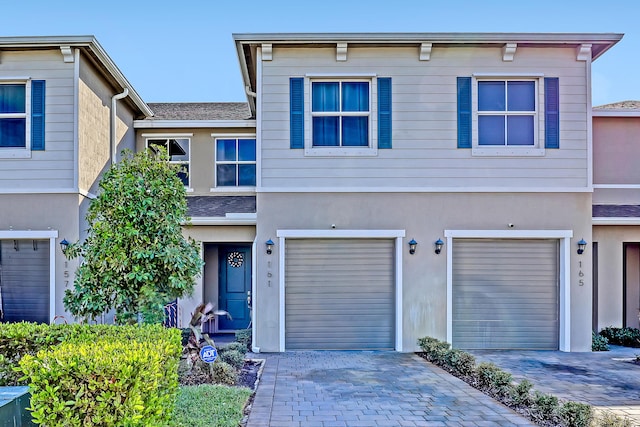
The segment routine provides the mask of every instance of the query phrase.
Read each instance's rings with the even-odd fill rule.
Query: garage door
[[[455,239],[453,243],[453,320],[452,343],[455,348],[468,349],[558,349],[559,341],[558,240],[521,240]]]
[[[285,346],[287,350],[304,349],[393,349],[395,340],[394,240],[375,239],[287,239],[285,246]]]
[[[27,321],[45,323],[49,323],[49,299],[50,293],[49,260],[49,240],[0,240],[0,290],[2,298],[2,310],[4,315],[2,321],[8,322]]]

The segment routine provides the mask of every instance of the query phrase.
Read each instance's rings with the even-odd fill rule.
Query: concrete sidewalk
[[[246,427],[281,426],[327,427],[332,426],[366,427],[385,426],[534,426],[528,420],[444,371],[413,354],[369,351],[303,351],[255,355],[267,359]]]

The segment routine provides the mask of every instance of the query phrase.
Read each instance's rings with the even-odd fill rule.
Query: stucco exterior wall
[[[447,250],[436,256],[432,242],[443,236],[445,230],[510,230],[508,223],[514,224],[513,230],[570,230],[574,233],[571,240],[569,268],[571,279],[569,284],[571,333],[570,351],[591,351],[591,258],[589,250],[582,257],[576,254],[576,242],[582,238],[591,242],[591,194],[568,194],[546,193],[535,194],[463,193],[420,194],[402,193],[311,194],[297,193],[258,193],[259,215],[256,242],[274,239],[278,230],[330,230],[333,223],[339,230],[405,230],[402,264],[403,290],[402,351],[417,351],[417,338],[428,336],[447,339]],[[255,299],[257,310],[254,326],[257,347],[266,352],[279,351],[279,302],[281,297],[279,289],[279,258],[277,247],[271,256],[258,250]],[[413,238],[419,242],[415,255],[409,255],[407,242]],[[580,286],[579,271],[584,281]]]

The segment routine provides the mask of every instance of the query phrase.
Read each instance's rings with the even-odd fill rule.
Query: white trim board
[[[406,234],[405,230],[339,230],[331,229],[329,230],[277,230],[279,263],[278,261],[279,281],[279,351],[283,353],[286,349],[285,336],[285,266],[285,249],[286,239],[319,238],[357,238],[361,239],[374,238],[393,238],[395,242],[395,306],[396,310],[395,317],[396,328],[395,333],[395,351],[403,352],[402,336],[403,330],[402,325],[403,315],[402,294],[403,290],[402,285],[403,239]]]
[[[437,193],[589,193],[593,192],[593,187],[560,187],[556,188],[550,187],[446,187],[266,187],[256,187],[256,193],[430,193],[428,192]]]
[[[573,236],[573,230],[445,230],[444,235],[446,239],[447,273],[447,313],[446,317],[447,321],[446,338],[447,342],[452,343],[453,317],[452,313],[453,297],[453,246],[455,238],[468,238],[489,239],[493,238],[510,239],[558,239],[560,243],[559,254],[559,279],[560,283],[559,296],[560,313],[559,324],[559,351],[570,352],[570,330],[571,325],[570,300],[570,288],[571,280],[570,267],[571,245],[570,240]]]

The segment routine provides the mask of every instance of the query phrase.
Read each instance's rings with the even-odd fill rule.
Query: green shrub
[[[608,345],[609,339],[604,336],[597,334],[594,332],[592,332],[592,351],[609,351],[609,347]]]
[[[49,349],[40,351],[36,356],[25,355],[20,362],[20,368],[28,379],[32,396],[30,410],[36,423],[51,426],[108,426],[115,425],[138,426],[155,426],[166,425],[172,414],[178,389],[177,368],[180,352],[179,333],[156,336],[151,340],[145,337],[150,330],[139,328],[139,337],[133,329],[125,329],[120,337],[114,328],[110,330],[98,328],[107,335],[92,342],[82,342],[83,336]],[[163,339],[172,335],[174,340]]]
[[[624,418],[616,415],[612,413],[604,411],[598,411],[600,412],[593,417],[592,425],[595,427],[631,427],[633,426],[631,422],[628,418]]]
[[[493,363],[485,362],[481,362],[476,368],[477,381],[481,389],[488,391],[499,396],[505,396],[511,394],[510,391],[512,380],[512,375],[509,373],[502,370]]]
[[[624,327],[626,328],[608,327],[600,331],[600,335],[608,339],[609,344],[619,345],[629,347],[640,347],[640,330],[636,328]]]
[[[238,370],[242,368],[244,364],[245,354],[240,352],[236,350],[229,350],[223,352],[219,354],[219,360],[227,363],[233,367]]]
[[[229,364],[223,361],[216,361],[211,368],[211,377],[213,382],[217,384],[234,385],[238,382],[238,374],[235,368]]]
[[[587,404],[574,402],[566,402],[561,405],[558,412],[563,424],[572,427],[588,427],[590,424],[593,417],[593,412],[591,406]]]
[[[450,344],[446,342],[440,341],[434,338],[429,337],[425,337],[418,340],[420,346],[426,354],[426,358],[431,362],[441,365],[446,365],[447,359],[446,359],[448,351],[450,350]]]
[[[535,391],[532,403],[532,415],[535,419],[549,421],[553,421],[556,419],[559,412],[559,403],[558,398],[552,395],[542,393]]]
[[[245,344],[240,342],[232,342],[218,349],[218,352],[221,354],[227,351],[238,351],[244,354],[248,351],[248,350]]]
[[[524,379],[516,386],[511,388],[511,399],[515,406],[523,406],[527,407],[531,405],[532,399],[531,392],[533,385],[529,380]]]
[[[476,361],[474,356],[469,353],[459,350],[455,349],[451,349],[445,353],[444,358],[447,365],[455,372],[462,376],[470,376],[474,373]]]
[[[245,345],[247,349],[251,350],[252,340],[252,330],[250,329],[242,329],[244,330],[239,330],[235,332],[235,339],[236,341]]]

